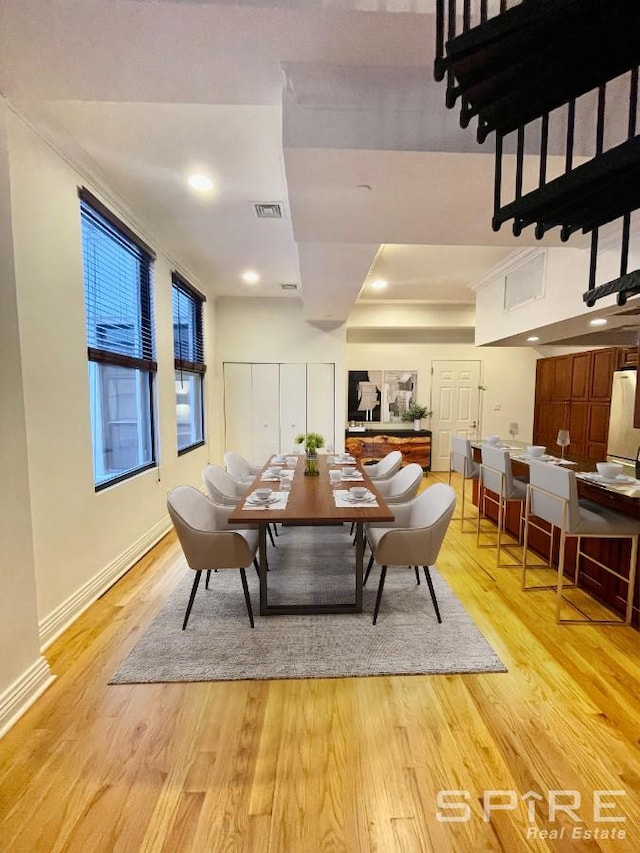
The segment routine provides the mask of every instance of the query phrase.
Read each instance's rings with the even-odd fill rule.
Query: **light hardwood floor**
[[[0,849],[17,853],[48,851],[173,851],[241,851],[277,853],[435,851],[640,851],[640,633],[624,627],[556,626],[552,593],[520,591],[518,570],[495,568],[495,551],[476,549],[474,535],[462,535],[454,521],[437,566],[508,667],[508,674],[390,677],[326,680],[108,686],[108,681],[186,569],[176,540],[171,534],[93,606],[46,652],[58,680],[0,743]],[[468,791],[468,822],[439,822],[438,791]],[[549,791],[578,791],[580,824],[561,811],[549,821]],[[492,813],[490,822],[482,818],[484,790],[513,791],[516,808]],[[625,792],[601,796],[616,803],[604,816],[620,816],[625,822],[598,822],[594,817],[594,790]],[[528,809],[535,805],[538,827],[560,834],[560,839],[528,837]],[[435,618],[425,597],[425,619]],[[551,794],[565,805],[570,795]],[[531,791],[543,798],[522,800]],[[443,814],[462,817],[462,809]],[[587,831],[602,837],[587,840]]]

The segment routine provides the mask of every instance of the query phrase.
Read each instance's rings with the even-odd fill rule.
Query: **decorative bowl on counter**
[[[607,462],[598,462],[596,465],[597,470],[600,475],[608,479],[612,479],[623,473],[623,465],[619,463]]]
[[[484,440],[485,443],[494,446],[498,445],[500,441],[500,437],[497,435],[492,434],[485,437]]]
[[[546,446],[533,445],[527,447],[527,455],[533,458],[538,458],[544,455],[546,450]]]

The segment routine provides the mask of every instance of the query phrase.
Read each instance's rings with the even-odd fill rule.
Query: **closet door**
[[[253,363],[252,368],[251,380],[252,400],[252,407],[247,410],[246,415],[248,419],[252,416],[253,432],[253,450],[250,458],[258,464],[263,464],[273,454],[278,452],[279,448],[279,364],[257,364]]]
[[[308,363],[307,368],[307,430],[319,433],[324,436],[326,448],[335,449],[335,365],[331,363]]]
[[[252,461],[254,450],[252,413],[253,409],[252,390],[252,365],[248,363],[234,363],[228,362],[223,365],[224,383],[225,443],[225,450],[234,450]]]
[[[306,399],[307,395],[306,382],[306,364],[286,363],[280,365],[280,392],[279,396],[280,418],[279,452],[283,453],[300,452],[300,445],[295,444],[294,439],[296,435],[306,431]]]

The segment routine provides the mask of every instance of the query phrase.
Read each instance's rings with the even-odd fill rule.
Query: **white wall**
[[[254,362],[314,362],[335,363],[336,395],[335,413],[336,435],[336,448],[343,446],[345,417],[345,359],[346,333],[344,325],[329,331],[320,329],[304,320],[301,300],[293,298],[271,299],[246,299],[220,298],[216,305],[216,347],[215,362],[217,397],[215,407],[215,434],[221,439],[217,445],[212,441],[212,452],[217,453],[217,462],[222,457],[224,426],[222,364],[227,361]]]
[[[19,332],[18,327],[10,206],[10,186],[6,126],[7,113],[5,105],[0,99],[0,305],[0,397],[2,401],[2,416],[0,420],[0,475],[2,483],[0,510],[0,650],[0,733],[12,717],[14,700],[18,701],[24,685],[15,685],[19,679],[39,664],[39,646],[29,484],[29,477]],[[21,695],[25,703],[33,696]],[[44,666],[44,674],[48,679],[48,667]]]
[[[482,399],[480,428],[484,434],[493,433],[507,437],[509,421],[517,421],[520,427],[519,440],[531,440],[532,434],[537,352],[528,348],[482,347],[460,344],[360,344],[350,343],[347,347],[347,370],[383,370],[418,369],[417,396],[418,403],[430,406],[431,394],[431,368],[433,359],[480,359],[482,383],[487,389],[480,394]],[[494,406],[501,406],[500,411],[495,411]]]
[[[9,157],[19,324],[21,342],[38,621],[44,641],[55,635],[106,585],[138,558],[169,526],[166,505],[166,490],[178,483],[198,483],[207,455],[206,447],[177,457],[174,385],[170,262],[160,253],[154,267],[156,324],[159,467],[98,493],[94,491],[91,443],[80,219],[77,187],[82,183],[100,197],[100,190],[74,171],[15,115],[9,123]],[[206,317],[207,350],[212,353],[213,306],[207,302]],[[110,199],[103,199],[114,212],[136,229],[136,224]]]

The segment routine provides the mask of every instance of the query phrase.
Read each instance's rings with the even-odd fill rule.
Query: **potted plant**
[[[412,401],[408,407],[402,415],[402,419],[405,421],[413,421],[415,430],[420,430],[420,422],[422,418],[430,417],[433,412],[426,407]]]
[[[323,435],[313,432],[299,434],[295,438],[295,443],[304,445],[306,457],[304,474],[314,476],[319,474],[318,465],[318,458],[317,453],[318,449],[324,446],[325,441]]]

